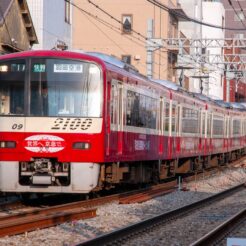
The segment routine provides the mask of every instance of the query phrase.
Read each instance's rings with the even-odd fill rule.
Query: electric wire
[[[246,16],[240,3],[239,0],[237,0],[237,2],[243,15],[244,15],[245,20],[246,18]]]
[[[246,28],[241,28],[225,27],[217,25],[215,25],[203,22],[196,19],[194,19],[186,15],[182,14],[178,12],[174,9],[169,8],[169,7],[164,4],[159,2],[160,1],[152,0],[145,0],[160,8],[166,11],[175,16],[177,16],[184,19],[195,23],[198,24],[206,26],[213,28],[215,28],[223,30],[234,30],[239,31],[246,30]]]
[[[229,0],[228,1],[235,13],[238,19],[239,21],[240,19],[240,21],[245,28],[246,28],[246,26],[244,22],[242,20],[239,14],[236,10],[231,1]],[[239,2],[238,3],[239,5]]]
[[[101,8],[101,7],[90,0],[87,0],[87,1],[102,12],[115,21],[120,24],[123,25],[123,22],[118,19],[112,15],[104,9]],[[149,42],[153,43],[151,44],[159,45],[159,44],[152,40],[150,40],[145,36],[139,32],[133,29],[131,29],[133,33],[137,34],[138,35],[144,39],[145,40],[149,40]],[[167,51],[170,53],[176,54],[176,53],[169,50]],[[197,62],[196,59],[192,58],[191,59],[196,62]],[[221,69],[224,70],[223,68],[219,67],[218,67],[221,71]],[[164,48],[165,47],[160,47],[160,49]]]
[[[87,15],[95,19],[106,26],[110,28],[119,34],[121,34],[121,29],[117,27],[116,27],[102,19],[97,16],[94,15],[83,9],[77,5],[71,2],[69,1],[71,0],[64,0],[68,2],[74,7],[81,11],[82,13]],[[134,38],[138,40],[138,41],[144,43],[142,44],[137,43],[137,45],[139,45],[143,47],[145,47],[146,44],[145,41],[142,40],[136,37],[132,36]],[[128,39],[133,42],[136,43],[136,41],[132,40],[128,35],[124,35],[123,37]],[[148,38],[142,34],[142,38],[145,40]],[[154,64],[159,65],[164,65],[159,63],[154,62]],[[176,54],[175,52],[167,51],[170,53]],[[111,38],[108,37],[108,35],[106,35],[108,39],[109,38],[112,42]],[[160,56],[164,59],[166,59],[166,57]],[[123,49],[121,48],[117,45],[121,50]],[[168,69],[166,69],[162,72],[164,72]],[[120,20],[121,25],[123,24]],[[136,32],[134,33],[140,33],[138,32],[134,31]],[[143,66],[142,64],[139,65]],[[157,43],[155,42],[154,42],[155,44]],[[114,40],[113,42],[115,43]]]
[[[121,35],[121,29],[112,25],[112,24],[102,19],[97,16],[93,15],[89,12],[83,9],[77,5],[71,2],[69,1],[71,0],[65,0],[65,1],[70,3],[71,5],[79,10],[83,13],[93,18],[112,29],[115,29],[119,30],[118,34],[119,32]],[[109,14],[106,10],[102,10],[98,5],[96,5],[89,0],[86,0],[90,3],[95,7],[97,8],[112,19],[114,20],[121,25],[124,23],[113,16]],[[144,42],[146,44],[145,42],[147,40],[149,39],[148,38],[139,32],[133,29],[131,29],[133,33],[137,34],[141,38],[145,40],[145,41],[142,40],[133,36],[131,36],[141,42]],[[163,47],[160,47],[160,49],[161,53],[166,52],[177,55],[176,53]],[[195,61],[193,62],[197,62],[195,58],[192,57],[188,59]],[[159,44],[154,41],[150,40],[148,41],[154,44]],[[166,57],[164,57],[160,54],[158,55],[164,59],[166,59]],[[224,68],[220,67],[217,68],[220,70],[224,70]],[[162,64],[154,62],[154,64],[158,65],[162,65]],[[168,68],[163,71],[164,72],[165,72],[169,69]],[[124,35],[123,37],[127,38],[129,37]],[[130,39],[132,42],[136,42],[134,41]],[[141,63],[140,65],[143,67],[143,66]],[[144,46],[140,44],[142,47]],[[165,49],[167,50],[163,50],[163,48]],[[113,30],[115,31],[117,30]],[[195,67],[194,69],[196,69]],[[156,74],[155,72],[154,74]]]

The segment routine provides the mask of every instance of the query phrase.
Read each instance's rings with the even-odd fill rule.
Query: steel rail
[[[159,215],[145,220],[141,222],[133,224],[111,232],[102,235],[87,241],[77,244],[77,246],[91,246],[104,245],[115,244],[119,243],[127,238],[133,237],[133,236],[143,232],[151,229],[157,226],[165,223],[169,221],[182,216],[194,210],[209,204],[218,200],[220,200],[236,192],[240,191],[245,188],[245,184],[241,184],[232,188],[216,194],[207,198],[185,206]]]
[[[86,219],[91,218],[96,216],[96,209],[92,209],[86,210],[79,208],[81,209],[72,209],[65,211],[56,212],[45,214],[40,214],[38,213],[34,215],[29,215],[25,217],[21,218],[17,218],[14,220],[9,220],[11,221],[5,220],[0,222],[0,237],[8,235],[8,236],[23,233],[28,231],[32,231],[36,229],[45,228],[49,227],[69,221],[77,220],[82,219]]]
[[[202,246],[213,245],[217,245],[217,243],[225,238],[226,236],[227,235],[237,227],[244,221],[246,220],[246,209],[243,209],[235,215],[214,229],[210,232],[205,235],[201,238],[196,241],[189,246]]]

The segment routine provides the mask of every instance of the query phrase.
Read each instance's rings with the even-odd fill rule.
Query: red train
[[[87,193],[93,190],[111,187],[121,183],[136,183],[158,181],[179,173],[185,173],[221,164],[245,154],[246,138],[245,139],[246,127],[245,112],[220,106],[216,102],[194,94],[189,94],[179,89],[170,89],[165,81],[151,81],[116,59],[101,54],[78,53],[66,51],[29,51],[0,56],[0,191],[5,192],[22,192]]]

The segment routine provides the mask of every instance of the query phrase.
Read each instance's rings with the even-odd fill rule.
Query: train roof
[[[232,107],[232,108],[237,109],[241,111],[246,111],[246,104],[245,103],[243,104],[244,103],[233,102],[231,103],[230,103]]]
[[[214,100],[214,101],[218,106],[229,109],[232,108],[231,104],[222,100]]]
[[[229,109],[233,109],[241,111],[246,111],[246,103],[229,103],[222,100],[215,100],[202,94],[198,93],[189,93],[182,87],[175,83],[171,81],[158,79],[149,79],[145,76],[139,73],[137,69],[133,66],[122,61],[116,57],[102,53],[98,52],[86,52],[82,50],[69,50],[65,51],[51,50],[30,50],[28,51],[18,52],[0,56],[0,59],[8,59],[32,56],[37,56],[43,57],[41,56],[64,57],[71,56],[71,58],[82,58],[78,56],[82,54],[85,58],[89,58],[94,60],[100,63],[109,64],[124,70],[133,74],[139,78],[148,80],[151,82],[161,85],[168,89],[189,95],[198,99],[205,102],[215,104],[223,108]]]
[[[159,84],[164,86],[168,88],[176,91],[181,90],[182,90],[182,87],[181,87],[175,83],[167,80],[153,79],[148,79],[151,81]]]

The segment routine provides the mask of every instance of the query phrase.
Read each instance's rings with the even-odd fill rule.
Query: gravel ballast
[[[0,238],[0,245],[36,245],[41,246],[46,245],[57,246],[73,245],[110,231],[151,217],[161,213],[169,211],[205,198],[211,195],[246,181],[246,168],[234,168],[232,169],[227,169],[211,176],[184,184],[189,191],[177,191],[151,200],[140,204],[132,204],[120,205],[116,203],[107,204],[98,208],[97,213],[97,217],[92,219],[77,221],[66,223],[53,227],[45,229],[33,231],[28,233],[10,237],[6,237]],[[182,243],[177,240],[175,245],[182,245]]]

